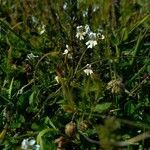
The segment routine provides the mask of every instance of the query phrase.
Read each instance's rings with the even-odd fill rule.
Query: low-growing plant
[[[106,150],[117,149],[149,149],[150,129],[150,103],[149,99],[150,77],[149,25],[150,21],[149,9],[150,3],[148,0],[137,0],[133,1],[125,0],[82,0],[48,1],[49,0],[38,1],[34,0],[30,1],[6,0],[1,2],[0,9],[0,96],[0,149],[9,150],[23,149],[50,150],[93,149],[91,150],[102,149]]]

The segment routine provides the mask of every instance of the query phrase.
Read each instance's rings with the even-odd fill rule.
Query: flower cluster
[[[104,39],[105,37],[103,34],[99,33],[95,33],[91,31],[89,25],[85,25],[85,27],[81,26],[77,26],[77,30],[76,37],[77,38],[80,40],[84,40],[85,36],[87,35],[89,39],[85,44],[86,44],[87,48],[92,48],[98,44],[97,41],[98,37],[100,39]]]
[[[40,150],[40,145],[36,144],[36,142],[34,138],[26,138],[28,139],[24,139],[21,144],[21,149],[26,150]]]

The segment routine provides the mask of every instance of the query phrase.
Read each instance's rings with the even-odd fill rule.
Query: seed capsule
[[[88,127],[88,122],[85,120],[84,120],[80,122],[79,127],[81,131],[85,131]]]
[[[69,136],[69,137],[73,137],[75,135],[76,131],[76,124],[73,122],[69,122],[71,123],[66,124],[65,129],[65,134]]]

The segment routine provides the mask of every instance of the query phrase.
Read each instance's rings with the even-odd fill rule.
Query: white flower
[[[71,56],[70,51],[71,51],[68,45],[66,45],[66,49],[64,50],[63,55],[68,55],[66,56],[70,59],[72,59],[72,54]]]
[[[66,48],[63,53],[63,55],[67,55],[69,52],[68,48],[67,50]]]
[[[93,69],[92,71],[91,66],[92,65],[88,64],[85,66],[88,68],[84,69],[84,73],[88,76],[92,74],[93,74]]]
[[[96,33],[90,32],[89,34],[89,38],[93,40],[96,40],[97,37]]]
[[[42,35],[46,30],[46,25],[45,25],[42,23],[38,28],[39,34]]]
[[[72,59],[72,56],[69,52],[68,57],[70,59]]]
[[[32,146],[36,143],[35,139],[32,139],[28,141],[28,145]]]
[[[21,149],[26,150],[30,149],[35,150],[39,150],[40,149],[40,145],[36,144],[36,142],[34,138],[26,138],[28,139],[24,139],[21,144]]]
[[[38,19],[34,16],[32,16],[32,20],[36,25],[38,23]]]
[[[88,15],[88,11],[86,10],[85,12],[84,10],[82,14],[84,18],[85,17]]]
[[[59,77],[57,76],[55,76],[55,79],[58,84],[59,82]]]
[[[79,40],[83,40],[85,35],[86,35],[86,31],[85,33],[83,26],[78,26],[77,28],[77,32],[76,36]]]
[[[70,49],[68,45],[66,45],[66,49],[64,50],[63,55],[67,55],[69,53]]]
[[[34,60],[32,59],[39,57],[37,56],[32,53],[31,53],[27,55],[27,60]]]
[[[45,27],[47,27],[43,24],[41,28],[40,35],[42,35],[45,31]]]
[[[87,42],[86,41],[87,48],[92,48],[98,44],[96,38],[97,38],[96,33],[90,32],[89,35],[90,40]]]
[[[66,10],[67,8],[67,4],[66,2],[63,6],[63,9]]]
[[[21,144],[21,148],[25,150],[29,149],[28,148],[28,139],[24,139]]]
[[[93,70],[91,69],[84,69],[84,73],[88,76],[92,74],[93,72]]]
[[[105,39],[105,36],[103,35],[101,35],[101,39]]]
[[[90,41],[86,42],[87,48],[92,48],[97,45],[97,41],[95,40],[88,40]]]

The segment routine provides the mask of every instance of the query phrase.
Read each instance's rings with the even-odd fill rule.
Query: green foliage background
[[[37,139],[37,143],[40,144],[41,150],[57,150],[60,143],[56,143],[56,139],[60,137],[64,137],[60,149],[102,149],[106,150],[113,149],[137,149],[141,150],[150,148],[150,125],[150,91],[149,93],[150,85],[150,63],[149,59],[150,51],[150,32],[149,28],[150,22],[150,16],[149,12],[150,4],[150,0],[56,0],[31,0],[0,0],[0,149],[9,150],[14,150],[19,149],[23,139],[33,137]],[[98,45],[91,49],[87,49],[85,43],[87,39],[81,41],[76,38],[76,28],[81,25],[85,26],[87,23],[93,32],[101,32],[105,36],[105,40],[99,40]],[[65,131],[65,127],[69,122],[73,122],[77,125],[74,135],[70,136]],[[69,45],[73,58],[69,59],[63,55],[66,45]],[[94,73],[88,77],[84,72],[87,64],[91,64]],[[29,59],[26,58],[32,52],[36,57]],[[45,32],[40,34],[43,25],[45,25]],[[57,75],[59,79],[59,83],[54,79]]]

